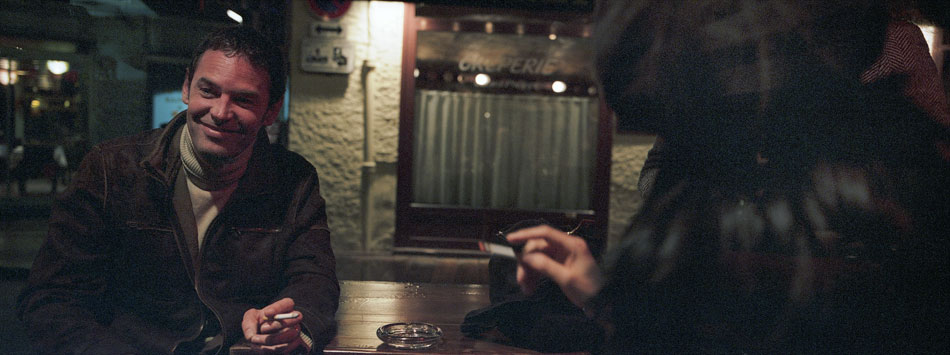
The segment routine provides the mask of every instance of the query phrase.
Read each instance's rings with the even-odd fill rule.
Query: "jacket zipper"
[[[199,242],[198,249],[198,255],[196,259],[195,272],[194,280],[196,293],[199,299],[204,305],[210,309],[216,318],[221,329],[223,339],[221,348],[215,353],[219,355],[227,342],[227,336],[225,326],[219,313],[209,304],[202,298],[199,282],[201,260],[204,250]],[[203,240],[206,243],[211,242],[210,238],[214,236],[221,223],[222,216],[232,209],[231,206],[235,204],[235,199],[237,191],[236,189],[228,199],[224,206],[220,210],[217,216],[211,222],[205,232]],[[202,329],[205,323],[202,322]]]
[[[200,242],[198,248],[198,253],[195,264],[195,268],[194,287],[199,301],[207,307],[213,314],[219,325],[223,338],[227,338],[225,332],[226,328],[218,311],[203,299],[201,290],[199,286],[199,282],[203,249]],[[208,241],[207,237],[214,235],[213,233],[208,233],[216,230],[221,218],[220,212],[211,222],[205,232],[205,236],[204,241]],[[202,322],[198,334],[199,336],[205,325],[203,311],[202,313]],[[215,353],[219,355],[226,339],[222,339],[222,348]],[[225,207],[230,204],[230,198]],[[223,207],[222,212],[226,210]]]
[[[197,255],[193,268],[193,286],[199,301],[213,313],[221,329],[223,339],[222,346],[215,354],[220,354],[227,341],[226,328],[218,311],[207,302],[202,296],[199,280],[203,250],[202,246],[199,242]],[[231,208],[229,208],[234,202],[234,191],[228,200],[206,229],[203,241],[211,241],[207,238],[216,234],[212,232],[217,230],[222,216]],[[188,263],[185,256],[190,256],[190,252],[186,250],[182,250],[182,244],[176,242],[182,261],[187,269]],[[200,335],[204,328],[205,324],[205,317],[204,312],[201,312],[201,322],[197,333],[187,339],[192,339]],[[173,225],[178,226],[175,233],[179,233],[181,228],[177,222],[178,216],[173,205],[170,209],[177,220]],[[180,235],[176,235],[176,240],[181,240]],[[180,341],[172,350],[174,350],[182,342]]]
[[[175,234],[176,241],[176,245],[178,249],[181,260],[187,271],[189,268],[189,262],[187,259],[190,255],[190,251],[186,250],[183,250],[181,241],[183,237],[181,235],[181,228],[178,222],[179,217],[173,205],[170,209],[177,220],[171,225],[175,226],[173,233]],[[203,311],[200,314],[200,318],[199,327],[195,333],[183,339],[179,339],[169,353],[174,353],[175,351],[181,343],[189,339],[193,339],[201,334],[203,331],[205,323],[205,315]],[[195,290],[200,302],[204,303],[197,288],[197,279],[198,269],[197,265],[191,265],[192,267],[188,276],[192,279]]]
[[[202,250],[200,244],[198,247],[198,253],[189,276],[193,281],[193,287],[200,302],[212,312],[217,320],[223,333],[225,327],[218,312],[204,300],[199,285],[199,281],[201,260]],[[179,218],[173,205],[169,207],[176,219],[172,225],[176,226],[175,231],[176,242],[182,262],[187,270],[189,263],[187,259],[191,255],[189,250],[183,250],[181,240],[181,228],[178,222]],[[205,314],[202,310],[200,313],[200,322],[197,331],[185,339],[179,340],[171,350],[173,351],[184,341],[195,338],[201,334],[205,326],[206,320]],[[216,227],[219,221],[220,214],[214,218],[206,231],[205,235],[211,235],[207,232],[213,231],[212,227]],[[219,348],[217,353],[221,353]]]

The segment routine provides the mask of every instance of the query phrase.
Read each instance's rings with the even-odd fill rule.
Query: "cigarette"
[[[510,246],[494,243],[482,241],[479,241],[478,244],[481,251],[487,252],[491,254],[508,258],[515,259],[516,257],[516,251]]]
[[[300,314],[295,312],[291,312],[293,313],[287,313],[277,314],[272,317],[268,317],[265,319],[269,321],[272,320],[280,320],[293,319],[298,318]]]

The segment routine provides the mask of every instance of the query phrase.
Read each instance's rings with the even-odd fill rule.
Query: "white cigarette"
[[[513,259],[517,259],[516,254],[512,247],[500,244],[481,241],[479,241],[478,244],[481,251],[487,252],[491,254]]]
[[[276,314],[275,316],[268,318],[272,320],[277,320],[294,319],[299,317],[299,313],[294,312],[292,313],[288,313]]]

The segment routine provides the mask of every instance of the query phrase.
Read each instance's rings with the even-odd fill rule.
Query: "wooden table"
[[[460,326],[467,312],[490,305],[488,285],[435,284],[364,281],[342,281],[340,306],[336,316],[338,323],[338,334],[325,349],[326,353],[338,354],[357,353],[378,353],[399,354],[414,353],[449,354],[472,353],[505,354],[537,354],[533,351],[465,337],[460,330]],[[411,351],[391,348],[377,338],[376,331],[380,326],[395,322],[424,322],[438,325],[443,331],[444,335],[441,343],[430,348]]]

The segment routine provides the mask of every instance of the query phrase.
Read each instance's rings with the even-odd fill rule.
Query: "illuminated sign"
[[[591,12],[594,6],[594,0],[410,0],[404,2],[423,3],[430,5],[445,5],[471,7],[510,8],[513,9],[542,10],[557,11],[568,11]]]
[[[555,58],[535,57],[517,57],[507,56],[499,58],[495,57],[485,57],[477,54],[461,58],[458,63],[458,69],[463,72],[509,73],[514,74],[553,75],[557,71],[561,61]]]

